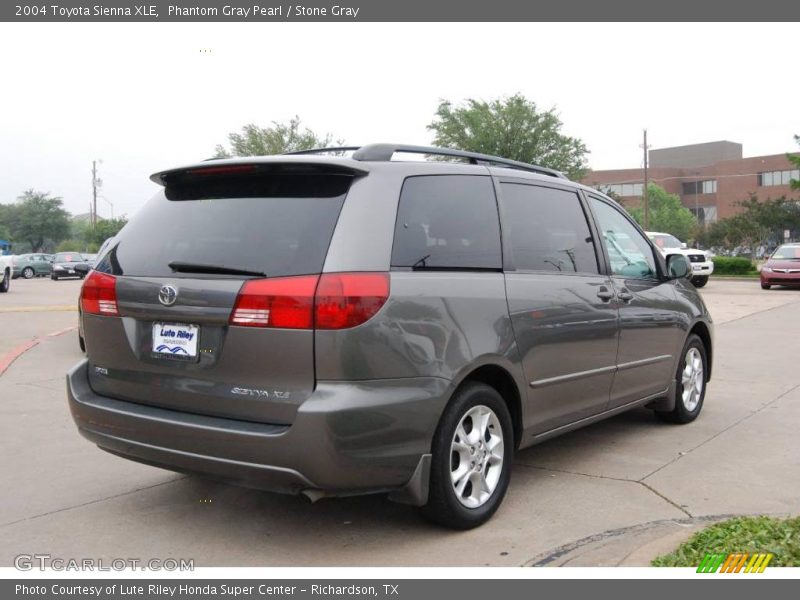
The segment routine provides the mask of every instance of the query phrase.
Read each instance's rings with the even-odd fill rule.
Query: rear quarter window
[[[405,180],[399,201],[392,255],[392,267],[419,269],[500,270],[502,265],[499,218],[492,182],[488,176],[442,175],[409,177]]]

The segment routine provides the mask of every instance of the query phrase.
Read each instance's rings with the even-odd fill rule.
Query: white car
[[[9,291],[11,281],[13,272],[13,257],[10,255],[0,255],[0,293],[4,293]]]
[[[657,232],[645,232],[647,236],[651,239],[663,255],[680,253],[684,255],[690,263],[692,270],[692,276],[691,280],[695,287],[703,287],[707,283],[709,276],[713,273],[714,267],[713,261],[707,252],[701,250],[688,248],[686,243],[683,243],[674,236],[670,234]]]

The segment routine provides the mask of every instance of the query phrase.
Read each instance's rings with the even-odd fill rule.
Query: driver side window
[[[610,205],[594,197],[590,197],[590,203],[595,214],[601,231],[603,241],[608,253],[613,274],[621,277],[646,279],[656,277],[656,265],[651,246],[636,228],[616,209]]]

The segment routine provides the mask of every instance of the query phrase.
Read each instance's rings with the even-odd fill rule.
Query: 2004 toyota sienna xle
[[[508,488],[514,451],[629,409],[646,405],[665,421],[688,424],[701,412],[712,359],[712,323],[682,255],[663,257],[620,206],[596,190],[571,182],[555,171],[490,156],[441,149],[380,144],[356,148],[350,157],[320,153],[210,161],[153,175],[164,189],[145,204],[95,264],[81,291],[81,316],[87,356],[66,375],[70,407],[80,432],[102,449],[130,459],[178,471],[197,473],[257,488],[316,498],[384,492],[397,501],[420,506],[430,519],[450,527],[469,528],[485,522],[497,509]],[[429,161],[392,160],[400,152],[439,156]]]

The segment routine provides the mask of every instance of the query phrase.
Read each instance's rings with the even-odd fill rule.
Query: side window
[[[501,269],[502,262],[498,213],[491,178],[482,176],[443,175],[410,177],[405,180],[399,202],[392,255],[392,267],[454,269]]]
[[[524,184],[502,183],[502,192],[504,211],[504,230],[509,235],[514,265],[517,269],[526,270],[589,273],[598,273],[598,261],[589,227],[577,194],[563,190]]]
[[[651,278],[656,276],[656,266],[652,248],[644,237],[628,220],[625,216],[612,206],[594,197],[590,197],[590,203],[596,216],[609,257],[613,274],[630,278]]]

